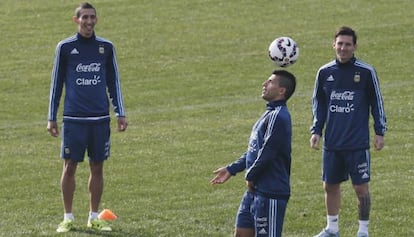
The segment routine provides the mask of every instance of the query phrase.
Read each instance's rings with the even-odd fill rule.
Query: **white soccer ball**
[[[284,36],[285,37],[280,37],[276,39],[270,44],[269,49],[269,56],[272,61],[277,65],[281,67],[286,67],[291,65],[295,63],[297,60],[299,56],[299,48],[297,44],[292,38]]]

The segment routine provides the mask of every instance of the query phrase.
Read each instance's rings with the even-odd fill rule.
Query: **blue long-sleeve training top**
[[[113,45],[110,41],[94,35],[90,38],[86,38],[77,33],[77,34],[59,42],[56,48],[54,63],[51,80],[48,121],[56,121],[59,102],[62,95],[63,87],[65,87],[65,94],[63,114],[63,121],[96,121],[109,119],[109,99],[111,99],[116,116],[125,116],[117,63],[115,49]]]
[[[370,111],[374,120],[374,129],[376,135],[384,135],[386,128],[386,118],[384,110],[382,97],[376,72],[372,66],[361,61],[353,57],[350,61],[344,63],[334,60],[321,67],[318,71],[315,82],[315,87],[313,95],[313,124],[311,128],[311,133],[321,135],[325,125],[324,140],[324,149],[331,150],[350,150],[367,149],[370,147],[369,140],[369,115]]]
[[[270,198],[284,199],[288,199],[290,195],[291,148],[292,132],[291,118],[290,114],[286,105],[286,101],[274,101],[268,103],[266,111],[253,126],[249,141],[247,150],[238,160],[227,166],[228,171],[233,175],[246,169],[245,180],[252,181],[256,192]]]

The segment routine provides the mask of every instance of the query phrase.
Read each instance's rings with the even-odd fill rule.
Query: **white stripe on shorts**
[[[278,200],[274,199],[269,199],[269,221],[268,219],[269,227],[269,237],[276,237],[277,235],[277,222],[276,224],[277,218],[277,212]]]

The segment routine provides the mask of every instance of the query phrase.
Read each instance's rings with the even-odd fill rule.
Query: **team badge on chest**
[[[354,82],[358,83],[359,81],[360,83],[360,78],[361,80],[359,72],[356,72],[354,76]]]
[[[105,50],[103,46],[99,46],[99,52],[100,54],[104,54]]]

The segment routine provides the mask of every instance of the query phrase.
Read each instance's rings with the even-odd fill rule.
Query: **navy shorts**
[[[109,157],[110,153],[110,121],[101,121],[103,122],[89,123],[64,122],[62,129],[62,134],[61,157],[64,159],[70,159],[74,161],[81,162],[84,160],[85,152],[86,150],[90,161],[101,161],[105,160]]]
[[[263,196],[254,194],[247,191],[244,195],[239,208],[236,220],[236,227],[241,228],[248,228],[255,229],[255,236],[260,237],[282,237],[282,232],[285,214],[287,206],[288,200],[281,200],[268,198]]]
[[[370,180],[370,153],[368,149],[366,150],[344,151],[331,151],[323,150],[323,172],[322,177],[323,181],[329,184],[337,184],[347,180],[351,177],[352,184],[357,185],[369,182]]]

